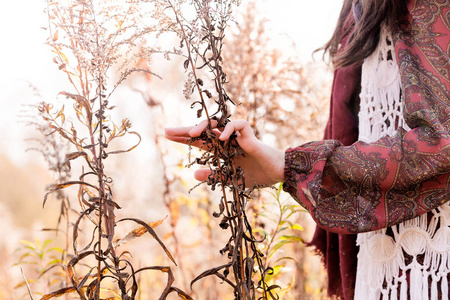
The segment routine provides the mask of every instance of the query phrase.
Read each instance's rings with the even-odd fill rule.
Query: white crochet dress
[[[449,285],[447,277],[450,269],[450,202],[434,210],[432,219],[429,221],[426,214],[384,230],[358,234],[357,243],[360,247],[355,292],[355,299],[373,300],[388,299],[412,300],[439,299],[438,295],[442,295],[443,300],[449,299]],[[359,140],[367,142],[375,141],[384,136],[394,134],[399,127],[410,130],[403,120],[401,100],[401,82],[391,37],[386,30],[382,30],[379,46],[373,54],[366,59],[362,67],[361,100],[359,118]],[[409,275],[409,287],[407,280]]]

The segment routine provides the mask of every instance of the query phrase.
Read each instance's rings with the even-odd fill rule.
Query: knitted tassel
[[[428,288],[428,282],[429,272],[425,271],[423,272],[422,285],[422,294],[421,292],[422,298],[420,299],[425,300],[429,300],[428,293],[429,293]]]
[[[391,300],[398,300],[397,292],[398,288],[398,285],[397,284],[395,285],[391,288]]]
[[[415,258],[414,259],[414,263],[413,261],[412,266],[410,274],[410,299],[413,300],[421,300],[422,290],[422,282],[423,284],[422,277],[422,273],[420,269],[420,265],[417,262]]]
[[[382,291],[382,296],[383,294],[382,300],[389,300],[389,291],[384,289]]]
[[[400,300],[408,300],[408,286],[406,280],[404,280],[401,285],[400,298]]]
[[[438,295],[437,280],[438,282],[437,276],[432,276],[433,280],[432,279],[431,294],[431,299],[438,299]]]
[[[441,286],[442,286],[442,299],[449,299],[449,289],[448,274],[448,270],[447,272],[443,274]]]

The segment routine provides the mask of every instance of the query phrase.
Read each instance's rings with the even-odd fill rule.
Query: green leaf
[[[26,264],[29,265],[37,265],[37,262],[29,261],[22,261],[18,263],[13,264],[15,265],[13,266]]]
[[[23,259],[29,256],[35,256],[35,253],[29,252],[28,252],[24,253],[24,254],[20,256],[19,261],[20,262],[22,262]]]
[[[304,241],[300,238],[295,236],[283,236],[279,238],[280,241],[274,245],[274,246],[269,252],[268,258],[271,258],[280,248],[289,243],[299,242],[303,242]]]
[[[281,257],[277,259],[274,263],[274,264],[285,260],[291,260],[297,263],[299,262],[294,258],[292,257],[288,257],[284,256],[286,257]]]
[[[59,247],[53,247],[49,249],[48,250],[47,252],[55,251],[60,253],[64,253],[65,251],[65,250]]]
[[[33,250],[35,250],[36,249],[35,244],[29,241],[25,240],[21,240],[20,243],[26,245],[26,248]]]
[[[299,242],[303,242],[303,239],[301,237],[293,235],[284,235],[279,238],[281,240],[285,240],[295,242],[295,241]]]
[[[47,241],[46,239],[42,245],[41,249],[45,249],[47,245],[48,245],[53,241],[51,239],[47,239]]]
[[[57,264],[61,264],[62,262],[62,260],[60,259],[55,259],[51,261],[46,265],[50,266],[49,265]]]
[[[38,281],[31,279],[27,279],[27,282],[25,281],[20,282],[20,283],[13,287],[15,288],[13,289],[17,289],[21,287],[26,285],[28,283],[26,282],[31,283],[37,282]]]
[[[294,224],[291,228],[291,229],[296,230],[298,230],[303,231],[304,229],[302,226],[296,223],[297,224]]]
[[[285,240],[281,240],[281,241],[275,244],[269,252],[268,258],[270,259],[277,251],[279,249],[285,245],[286,244],[291,243],[294,241]]]

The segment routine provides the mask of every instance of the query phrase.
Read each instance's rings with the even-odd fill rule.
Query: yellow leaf
[[[62,124],[64,124],[65,120],[64,109],[64,104],[61,109],[58,113],[55,118],[56,119],[60,117],[61,119]]]
[[[52,41],[55,42],[58,38],[58,31],[56,30],[52,38]]]
[[[172,221],[171,220],[172,226],[176,226],[177,225],[180,213],[179,204],[175,201],[173,201],[169,203],[169,210],[171,215]]]
[[[124,238],[120,239],[115,242],[116,246],[117,247],[131,240],[141,236],[145,234],[147,232],[147,228],[143,226],[140,227],[134,230],[127,234]],[[168,217],[166,216],[165,218],[155,222],[151,222],[147,223],[151,228],[154,228],[158,226],[163,223],[163,221]]]

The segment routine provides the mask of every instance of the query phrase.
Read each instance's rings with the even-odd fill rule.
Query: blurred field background
[[[25,276],[29,282],[35,298],[39,300],[39,295],[53,289],[55,278],[50,272],[39,277],[39,273],[59,254],[50,248],[63,248],[64,236],[41,230],[56,226],[59,204],[51,197],[43,210],[42,203],[47,187],[54,178],[40,153],[26,150],[37,146],[34,140],[43,138],[26,121],[33,113],[29,107],[43,100],[57,103],[56,94],[65,89],[66,81],[52,62],[52,54],[44,42],[48,34],[40,28],[46,26],[47,19],[43,11],[46,1],[25,0],[8,2],[0,12],[0,32],[2,43],[0,50],[0,106],[0,224],[2,232],[0,236],[0,299],[28,299],[27,290],[23,283]],[[235,116],[252,120],[262,139],[282,149],[312,140],[320,139],[327,118],[331,71],[318,53],[312,61],[312,52],[326,42],[332,31],[339,11],[341,1],[329,0],[260,0],[247,7],[244,0],[240,10],[236,12],[241,29],[230,32],[228,58],[229,64],[230,92],[243,103],[235,109]],[[117,93],[115,100],[119,109],[115,112],[118,118],[129,118],[144,140],[133,152],[109,161],[109,175],[114,178],[115,196],[122,199],[122,213],[152,222],[167,218],[156,229],[179,263],[174,269],[177,286],[190,291],[189,282],[204,270],[217,264],[225,236],[211,215],[217,208],[215,197],[201,188],[187,193],[196,184],[191,169],[185,169],[187,149],[159,139],[160,144],[154,144],[163,127],[190,125],[196,122],[195,115],[182,95],[184,77],[176,61],[171,65],[154,61],[153,67],[165,80],[148,79],[142,76],[133,77]],[[277,279],[281,285],[291,289],[280,299],[324,299],[324,275],[319,259],[300,243],[285,246],[278,254],[293,257],[298,261],[286,267]],[[132,251],[138,264],[167,264],[163,254],[150,237],[132,242]],[[192,296],[196,299],[229,299],[225,286],[219,280],[207,279],[195,284]],[[141,299],[154,299],[165,283],[165,278],[159,275],[141,278],[147,283],[141,292]],[[176,200],[170,207],[163,202],[164,176],[178,178],[179,182],[173,192]],[[306,213],[299,213],[293,220],[304,228],[298,237],[308,242],[315,226]],[[265,106],[262,110],[252,112],[251,106],[246,106],[245,97],[258,97]],[[286,61],[299,75],[292,81],[282,79]],[[158,109],[149,105],[147,90],[171,115],[162,115]],[[268,85],[278,77],[280,87],[302,91],[294,93],[273,89],[268,93]],[[273,225],[269,219],[264,219],[264,207],[254,209],[262,214],[257,218],[269,232]],[[270,192],[262,192],[265,204],[270,206],[274,199]],[[20,260],[30,262],[22,265],[24,276],[17,264]],[[292,101],[304,101],[294,111]],[[76,197],[76,189],[67,191]],[[293,201],[283,194],[283,201]],[[124,228],[123,235],[134,228]],[[289,87],[297,81],[299,87]]]

